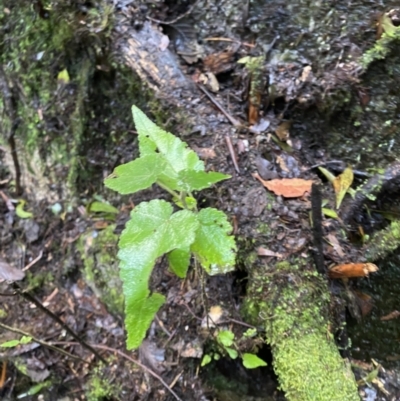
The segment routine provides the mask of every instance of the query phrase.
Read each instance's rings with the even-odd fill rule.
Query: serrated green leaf
[[[188,270],[190,259],[190,252],[189,247],[186,249],[176,249],[172,251],[167,255],[170,269],[180,278],[185,278]]]
[[[108,203],[104,202],[97,201],[93,201],[89,206],[89,211],[92,212],[103,213],[107,213],[118,214],[119,212],[119,210],[113,206]]]
[[[200,263],[210,275],[225,273],[234,269],[235,261],[235,254],[236,246],[233,236],[227,235],[232,231],[232,227],[227,220],[227,216],[224,213],[213,208],[207,208],[201,210],[198,214],[198,220],[200,224],[197,230],[195,240],[191,247],[192,252],[196,254]]]
[[[140,109],[135,106],[132,106],[132,112],[136,128],[139,135],[139,146],[141,155],[155,153],[155,146],[159,151],[169,162],[175,171],[187,170],[204,171],[204,163],[200,160],[195,152],[188,148],[187,144],[174,135],[163,130],[150,120]],[[143,143],[146,145],[143,147]]]
[[[121,194],[130,194],[149,187],[156,182],[158,178],[164,171],[166,163],[159,155],[154,154],[142,157],[128,163],[116,167],[113,173],[108,177],[104,181],[105,186],[118,192]]]
[[[252,369],[263,366],[267,366],[267,363],[258,357],[254,354],[249,353],[245,353],[242,355],[243,363],[244,367],[248,369]]]
[[[162,200],[153,200],[149,202],[139,204],[131,213],[131,217],[121,235],[119,243],[120,274],[123,284],[125,299],[126,318],[125,323],[128,334],[127,345],[128,349],[136,348],[140,345],[155,314],[164,301],[164,297],[158,293],[149,297],[148,281],[157,258],[175,249],[186,249],[193,243],[198,225],[197,216],[192,212],[183,210],[173,214],[173,209],[170,204]]]
[[[139,136],[139,147],[141,156],[152,155],[157,154],[158,156],[162,155],[167,162],[162,173],[159,178],[159,182],[171,189],[182,191],[190,191],[205,188],[221,180],[229,177],[219,173],[205,173],[197,176],[189,174],[190,170],[199,172],[204,171],[204,164],[195,152],[188,148],[187,144],[172,134],[165,131],[152,122],[142,111],[135,106],[132,106],[132,113]],[[159,153],[156,153],[157,149]]]
[[[216,172],[195,171],[191,170],[184,170],[179,172],[178,177],[179,185],[186,191],[201,190],[209,187],[215,183],[230,178],[231,176]]]
[[[236,359],[238,356],[238,352],[234,349],[227,347],[225,349],[231,359]]]
[[[218,341],[224,346],[226,347],[230,347],[233,343],[234,341],[234,337],[235,337],[233,332],[229,330],[223,330],[219,332],[217,336]]]

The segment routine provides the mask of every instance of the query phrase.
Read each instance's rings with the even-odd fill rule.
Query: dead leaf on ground
[[[283,157],[278,155],[276,158],[276,160],[282,170],[288,173],[291,171],[289,170]]]
[[[267,181],[261,178],[258,173],[253,173],[253,177],[257,179],[269,190],[273,192],[277,195],[280,195],[287,198],[292,198],[299,197],[303,196],[306,192],[311,193],[311,186],[313,182],[312,180],[307,180],[295,178],[289,179],[275,179]]]
[[[328,276],[331,278],[346,278],[363,277],[367,277],[370,273],[378,271],[378,267],[374,264],[370,263],[350,263],[338,265],[334,267],[328,271]]]
[[[289,121],[284,121],[279,125],[275,131],[276,134],[280,141],[286,141],[288,140],[290,136],[290,132],[291,122]]]
[[[327,239],[330,243],[338,255],[342,258],[346,257],[345,256],[345,255],[338,240],[336,236],[332,234],[328,234],[327,237]]]
[[[219,74],[223,72],[226,72],[233,69],[235,65],[234,60],[234,51],[223,51],[223,52],[211,54],[204,59],[203,61],[205,68],[215,74]]]
[[[275,252],[272,251],[262,247],[259,247],[257,250],[258,257],[259,256],[267,256],[281,258],[283,257],[283,255],[279,253]]]
[[[382,321],[386,321],[398,318],[400,316],[400,312],[396,310],[393,311],[387,315],[384,316],[379,319]]]
[[[333,186],[335,191],[336,197],[336,207],[338,210],[346,193],[350,187],[353,181],[354,177],[353,171],[352,171],[351,167],[347,167],[343,172],[343,173],[336,177],[333,181]]]
[[[367,294],[360,291],[354,290],[356,291],[353,291],[355,298],[355,300],[360,310],[362,318],[368,315],[371,311],[373,306],[373,300],[371,296]]]
[[[201,148],[196,146],[192,146],[193,150],[197,153],[200,158],[205,159],[211,159],[216,157],[216,154],[213,148]]]
[[[0,256],[0,278],[4,280],[12,282],[21,280],[25,277],[25,273],[23,271],[12,266],[2,258]]]

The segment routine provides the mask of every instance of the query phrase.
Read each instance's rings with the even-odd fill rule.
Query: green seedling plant
[[[230,330],[219,330],[216,334],[216,342],[218,347],[218,351],[211,352],[204,355],[201,362],[202,367],[206,365],[212,361],[212,359],[216,360],[220,359],[221,355],[228,355],[231,359],[235,359],[239,356],[238,347],[235,340],[235,334]],[[243,366],[248,369],[252,369],[257,368],[263,366],[267,366],[267,363],[261,359],[256,355],[252,353],[240,353],[240,356],[242,359]],[[243,337],[251,337],[252,335],[245,333]]]
[[[133,105],[132,112],[138,136],[140,157],[130,162],[116,167],[113,173],[104,180],[106,186],[122,194],[131,194],[150,187],[156,184],[172,195],[172,202],[156,199],[141,203],[132,210],[130,218],[120,236],[118,257],[125,301],[125,324],[127,332],[127,349],[134,349],[140,346],[155,315],[166,299],[161,293],[150,293],[148,286],[150,276],[158,258],[166,254],[170,270],[181,278],[185,277],[192,258],[210,275],[225,273],[232,270],[235,264],[236,246],[234,238],[230,235],[232,227],[224,213],[214,208],[206,208],[199,210],[193,192],[208,188],[220,181],[231,177],[217,172],[206,172],[204,164],[186,144],[174,135],[165,131],[149,120],[141,110]]]

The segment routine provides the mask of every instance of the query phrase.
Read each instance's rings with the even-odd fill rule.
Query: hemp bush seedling
[[[192,150],[178,138],[163,130],[148,119],[137,107],[133,106],[132,111],[135,124],[138,133],[140,157],[128,163],[116,167],[113,173],[105,179],[105,185],[121,194],[130,194],[150,187],[156,183],[173,196],[172,200],[180,210],[175,212],[173,204],[161,199],[157,199],[141,203],[135,207],[120,237],[118,257],[120,261],[120,272],[125,299],[125,324],[128,336],[127,341],[127,349],[137,348],[141,343],[155,315],[164,302],[166,297],[158,293],[150,293],[148,282],[153,268],[159,256],[166,255],[170,268],[178,277],[185,278],[192,255],[210,275],[224,273],[233,269],[235,263],[236,245],[233,237],[228,234],[233,230],[224,213],[214,208],[205,208],[198,211],[196,201],[191,191],[201,190],[230,177],[219,172],[204,172],[204,164]]]

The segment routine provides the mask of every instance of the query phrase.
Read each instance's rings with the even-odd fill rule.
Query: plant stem
[[[172,190],[165,185],[158,181],[156,181],[156,184],[160,186],[160,187],[166,191],[174,197],[176,197],[178,199],[180,198],[180,194],[173,190]]]
[[[0,322],[0,327],[6,330],[31,338],[33,342],[35,342],[52,350],[60,353],[73,359],[83,361],[84,363],[88,363],[88,362],[77,356],[75,356],[66,351],[47,342],[34,337],[33,335],[24,331],[7,325]]]

